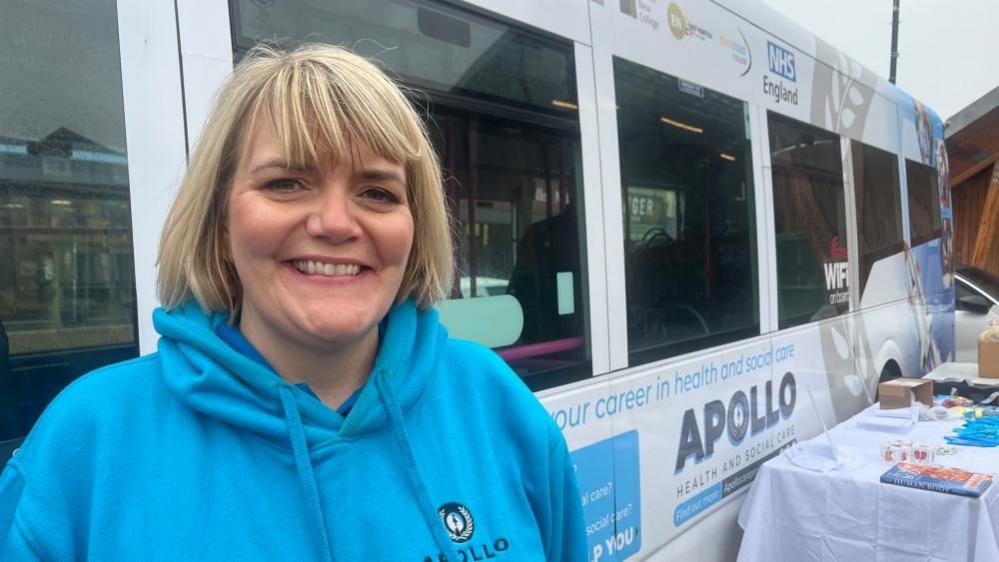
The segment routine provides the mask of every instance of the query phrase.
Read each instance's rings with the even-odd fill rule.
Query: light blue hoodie
[[[73,383],[54,400],[0,477],[0,560],[310,560],[412,562],[470,561],[520,562],[547,561],[584,562],[587,557],[581,505],[572,465],[562,435],[532,394],[495,354],[475,344],[449,339],[435,311],[420,312],[409,302],[394,307],[384,327],[381,347],[369,381],[346,418],[259,363],[227,346],[214,332],[224,315],[204,316],[196,305],[154,314],[154,325],[161,336],[158,353],[95,371]]]

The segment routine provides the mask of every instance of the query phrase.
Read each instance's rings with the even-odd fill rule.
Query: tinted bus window
[[[914,247],[931,240],[940,237],[942,231],[938,181],[938,176],[936,170],[929,166],[906,159],[906,174],[907,178],[911,244]]]
[[[279,3],[254,0],[235,0],[233,4],[236,48],[246,50],[260,40],[275,40],[324,42],[347,46],[359,54],[379,60],[388,70],[410,85],[452,95],[574,118],[574,109],[577,97],[572,49],[541,36],[439,3],[415,0],[329,1],[288,0]]]
[[[614,60],[624,215],[630,364],[638,364],[759,334],[754,198],[747,107],[745,102],[621,59]]]
[[[778,324],[781,329],[838,315],[849,309],[846,220],[840,141],[837,135],[768,111],[768,120],[772,168],[778,278]]]
[[[591,375],[586,304],[585,250],[580,147],[572,45],[442,4],[405,0],[360,2],[332,1],[319,7],[303,0],[271,4],[238,0],[233,3],[237,48],[250,48],[254,38],[284,38],[287,45],[306,40],[353,46],[359,52],[377,59],[406,85],[420,89],[415,94],[416,105],[427,114],[429,130],[445,171],[445,190],[452,215],[457,221],[455,245],[459,271],[448,302],[441,304],[442,316],[451,331],[493,347],[532,388],[541,389]]]
[[[23,436],[52,397],[76,376],[101,365],[137,355],[128,176],[115,1],[102,0],[86,3],[40,3],[15,0],[4,2],[0,22],[0,76],[0,143],[0,318],[9,339],[9,365],[0,357],[0,441]]]
[[[903,248],[903,233],[897,157],[893,154],[853,140],[851,144],[852,156],[856,214],[859,239],[859,275],[861,294],[866,286],[873,265],[876,261],[901,252]]]
[[[446,186],[452,213],[460,223],[457,241],[460,274],[455,283],[447,310],[449,320],[457,313],[475,323],[487,322],[498,341],[486,341],[535,389],[589,374],[588,345],[585,339],[584,277],[583,262],[584,249],[580,170],[579,136],[505,119],[442,109],[434,117],[439,126],[435,140],[449,176]]]

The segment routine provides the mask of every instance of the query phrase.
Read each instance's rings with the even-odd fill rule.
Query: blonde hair
[[[285,52],[269,46],[257,46],[249,52],[219,92],[166,221],[159,245],[158,295],[165,309],[177,308],[193,297],[205,311],[229,311],[231,319],[238,315],[242,302],[242,287],[229,253],[226,237],[228,219],[227,202],[235,169],[248,151],[249,140],[259,118],[272,120],[289,164],[319,167],[328,153],[336,163],[350,157],[352,141],[364,141],[377,155],[403,165],[406,173],[407,196],[414,223],[413,245],[396,300],[414,299],[420,308],[430,308],[449,291],[454,267],[449,220],[445,204],[440,166],[422,122],[398,86],[371,62],[344,49],[325,45],[307,45]]]

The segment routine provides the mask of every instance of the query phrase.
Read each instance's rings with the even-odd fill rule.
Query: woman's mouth
[[[357,264],[332,264],[311,260],[294,260],[291,263],[294,268],[302,274],[329,277],[353,277],[359,274],[363,268]]]

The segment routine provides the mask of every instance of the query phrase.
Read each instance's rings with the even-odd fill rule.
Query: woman
[[[369,62],[336,47],[308,46],[285,54],[262,48],[251,52],[221,91],[166,223],[160,247],[159,292],[164,307],[153,314],[160,337],[158,353],[99,370],[73,383],[51,405],[0,477],[0,549],[4,560],[170,560],[504,561],[586,560],[580,500],[564,439],[532,395],[496,355],[478,345],[449,339],[432,306],[450,286],[452,255],[439,167],[420,121],[398,88]]]

